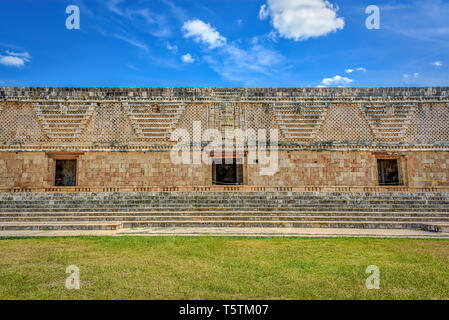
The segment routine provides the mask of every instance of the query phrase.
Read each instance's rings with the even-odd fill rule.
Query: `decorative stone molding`
[[[147,139],[165,139],[169,138],[171,131],[175,128],[177,123],[184,112],[186,104],[177,104],[153,102],[154,103],[123,103],[123,107],[136,133],[140,138]]]
[[[34,105],[34,109],[42,128],[47,136],[52,139],[76,139],[81,135],[92,115],[95,109],[94,104],[59,104],[61,103],[51,104],[38,103]]]
[[[365,115],[372,130],[376,138],[380,140],[402,140],[410,124],[413,115],[416,110],[416,104],[410,103],[395,103],[390,102],[383,104],[360,104],[361,111]]]
[[[397,98],[411,100],[416,99],[420,101],[433,100],[449,100],[449,87],[398,87],[366,88],[76,88],[54,87],[0,87],[0,99],[11,101],[24,100],[44,100],[57,99],[62,101],[77,100],[129,100],[140,100],[183,101],[187,102],[221,100],[229,98],[234,102],[237,96],[239,100],[270,100],[274,102],[280,99],[288,100],[292,99],[325,100],[344,101],[348,102],[363,99],[367,101],[371,99],[377,100],[378,98],[389,100]]]
[[[286,150],[345,149],[410,148],[416,150],[449,150],[449,88],[341,88],[335,89],[287,88],[83,88],[11,88],[0,87],[0,106],[3,110],[0,119],[0,151],[13,150],[53,151],[108,150],[169,150],[173,144],[168,139],[172,131],[177,128],[186,129],[193,138],[192,121],[201,121],[202,129],[216,129],[223,132],[227,129],[280,129],[279,140],[280,146]]]
[[[282,133],[286,138],[293,139],[312,139],[316,138],[318,132],[324,120],[328,106],[325,104],[296,103],[275,103],[274,106],[276,118]]]

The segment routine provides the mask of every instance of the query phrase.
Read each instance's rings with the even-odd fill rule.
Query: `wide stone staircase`
[[[200,227],[223,228],[233,227],[246,228],[335,228],[370,229],[407,229],[449,232],[449,193],[434,192],[416,193],[399,192],[395,193],[331,192],[110,192],[106,193],[0,193],[0,230],[117,230],[123,228],[185,228]]]

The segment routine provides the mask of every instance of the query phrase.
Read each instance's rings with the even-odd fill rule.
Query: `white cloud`
[[[29,62],[31,60],[31,56],[28,52],[24,52],[22,53],[6,50],[8,51],[6,51],[8,55],[13,56],[20,57],[24,59],[25,61]]]
[[[352,69],[346,69],[345,72],[349,74],[352,73],[356,71],[366,72],[366,69],[362,67],[358,67],[360,68]]]
[[[436,61],[431,64],[438,67],[444,66],[442,65],[444,64],[440,61]]]
[[[198,19],[190,20],[184,23],[182,30],[185,32],[184,35],[187,39],[188,38],[192,37],[195,42],[202,42],[208,45],[210,49],[220,47],[226,44],[226,38],[220,35],[220,33],[208,23],[206,23]]]
[[[246,85],[253,85],[268,81],[268,79],[274,79],[285,66],[285,58],[279,52],[256,44],[247,49],[243,49],[234,45],[227,45],[222,48],[217,55],[213,57],[209,56],[205,58],[213,70],[221,75],[225,80],[240,82]]]
[[[186,54],[185,54],[181,56],[181,60],[185,63],[193,63],[195,61],[193,57],[188,53]]]
[[[139,41],[126,36],[123,36],[119,34],[114,34],[114,37],[118,39],[122,40],[136,47],[148,52],[149,50],[149,49],[147,45]]]
[[[176,45],[171,45],[168,41],[167,43],[167,49],[176,53],[178,50],[178,46]]]
[[[347,85],[353,82],[353,80],[346,77],[343,77],[339,75],[337,75],[331,78],[325,78],[322,80],[322,84],[326,86],[332,86],[330,85],[338,86],[342,86]]]
[[[24,60],[18,57],[8,56],[0,56],[0,64],[7,66],[20,67],[22,67],[24,64]]]
[[[6,50],[7,55],[0,55],[0,64],[5,65],[3,66],[18,67],[22,67],[24,66],[26,62],[30,62],[31,60],[31,55],[27,52],[19,53],[21,52],[15,52],[7,50],[7,52]]]
[[[267,9],[267,5],[265,4],[264,4],[260,7],[259,14],[259,19],[262,20],[266,19],[267,18],[269,14]]]
[[[208,44],[210,48],[216,48],[214,55],[205,56],[204,59],[214,71],[227,80],[241,82],[247,85],[253,85],[267,79],[272,79],[285,65],[285,58],[278,51],[266,48],[259,44],[258,38],[256,37],[249,41],[250,45],[248,48],[242,48],[244,45],[240,40],[235,43],[227,43],[225,38],[214,28],[209,24],[204,23],[200,20],[194,20],[192,21],[187,21],[182,28],[187,38],[192,37],[196,42]]]
[[[184,12],[168,0],[164,0],[165,8],[162,10],[151,10],[148,8],[142,8],[138,5],[138,1],[112,0],[103,1],[107,9],[115,15],[117,15],[120,19],[120,24],[124,29],[128,29],[130,25],[144,31],[156,37],[161,38],[171,37],[173,25],[170,20],[170,10],[172,14],[182,16]],[[118,17],[114,17],[115,20]]]
[[[277,43],[277,33],[275,31],[271,31],[267,36],[267,40],[268,39],[272,41]]]
[[[271,16],[271,23],[279,35],[285,38],[300,41],[315,37],[323,36],[344,28],[344,19],[336,16],[338,9],[326,0],[267,0],[268,8],[265,4],[261,6],[259,13],[259,18],[264,19]]]
[[[403,74],[403,81],[406,81],[412,78],[416,79],[419,78],[420,74],[418,73],[413,73],[412,75],[410,74]]]
[[[131,69],[137,71],[141,71],[139,69],[132,64],[128,63],[127,62],[126,66]]]

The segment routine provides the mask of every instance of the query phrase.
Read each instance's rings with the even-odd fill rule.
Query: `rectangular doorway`
[[[399,185],[400,183],[398,165],[398,160],[396,159],[377,159],[378,171],[378,177],[379,185]]]
[[[224,158],[221,162],[222,163],[218,163],[214,160],[212,167],[212,181],[214,185],[239,185],[243,184],[243,165],[241,162],[234,158],[232,163],[226,163]],[[226,161],[230,162],[229,159]]]
[[[76,186],[76,172],[77,160],[54,160],[56,161],[55,170],[55,186]]]

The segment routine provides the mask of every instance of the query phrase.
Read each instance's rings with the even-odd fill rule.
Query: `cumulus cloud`
[[[193,57],[188,53],[186,54],[185,54],[181,56],[181,60],[185,63],[193,63],[195,61]]]
[[[213,57],[211,54],[204,57],[204,61],[206,61],[212,69],[224,78],[228,80],[241,82],[247,85],[252,85],[266,79],[270,79],[285,66],[285,58],[278,51],[264,47],[258,43],[258,39],[254,38],[250,43],[249,47],[245,47],[241,41],[234,43],[227,43],[226,38],[221,35],[217,30],[208,23],[207,24],[200,20],[192,20],[185,22],[182,29],[185,33],[184,37],[191,38],[196,42],[205,44],[211,48],[217,48],[213,52]]]
[[[296,41],[300,41],[315,37],[323,36],[344,28],[344,19],[337,16],[338,8],[334,7],[329,1],[325,0],[268,0],[266,4],[262,5],[259,12],[259,18],[262,20],[268,17],[271,17],[271,23],[279,35],[282,37]]]
[[[31,61],[31,55],[27,52],[15,52],[7,50],[5,55],[0,55],[0,64],[11,67],[23,67],[26,63]]]
[[[357,71],[366,72],[366,69],[362,67],[358,67],[360,68],[350,69],[346,69],[345,72],[349,74],[354,72]]]
[[[185,22],[182,28],[184,32],[184,37],[189,38],[193,38],[195,42],[201,42],[208,45],[210,49],[212,49],[223,46],[226,42],[226,38],[220,35],[220,33],[213,28],[209,23],[206,23],[198,19],[193,20],[189,20]]]
[[[439,67],[443,66],[443,63],[440,61],[436,61],[432,63],[433,65]]]
[[[349,84],[353,82],[353,80],[346,77],[343,77],[339,75],[337,75],[331,78],[325,78],[322,80],[322,84],[326,86],[344,86]]]

